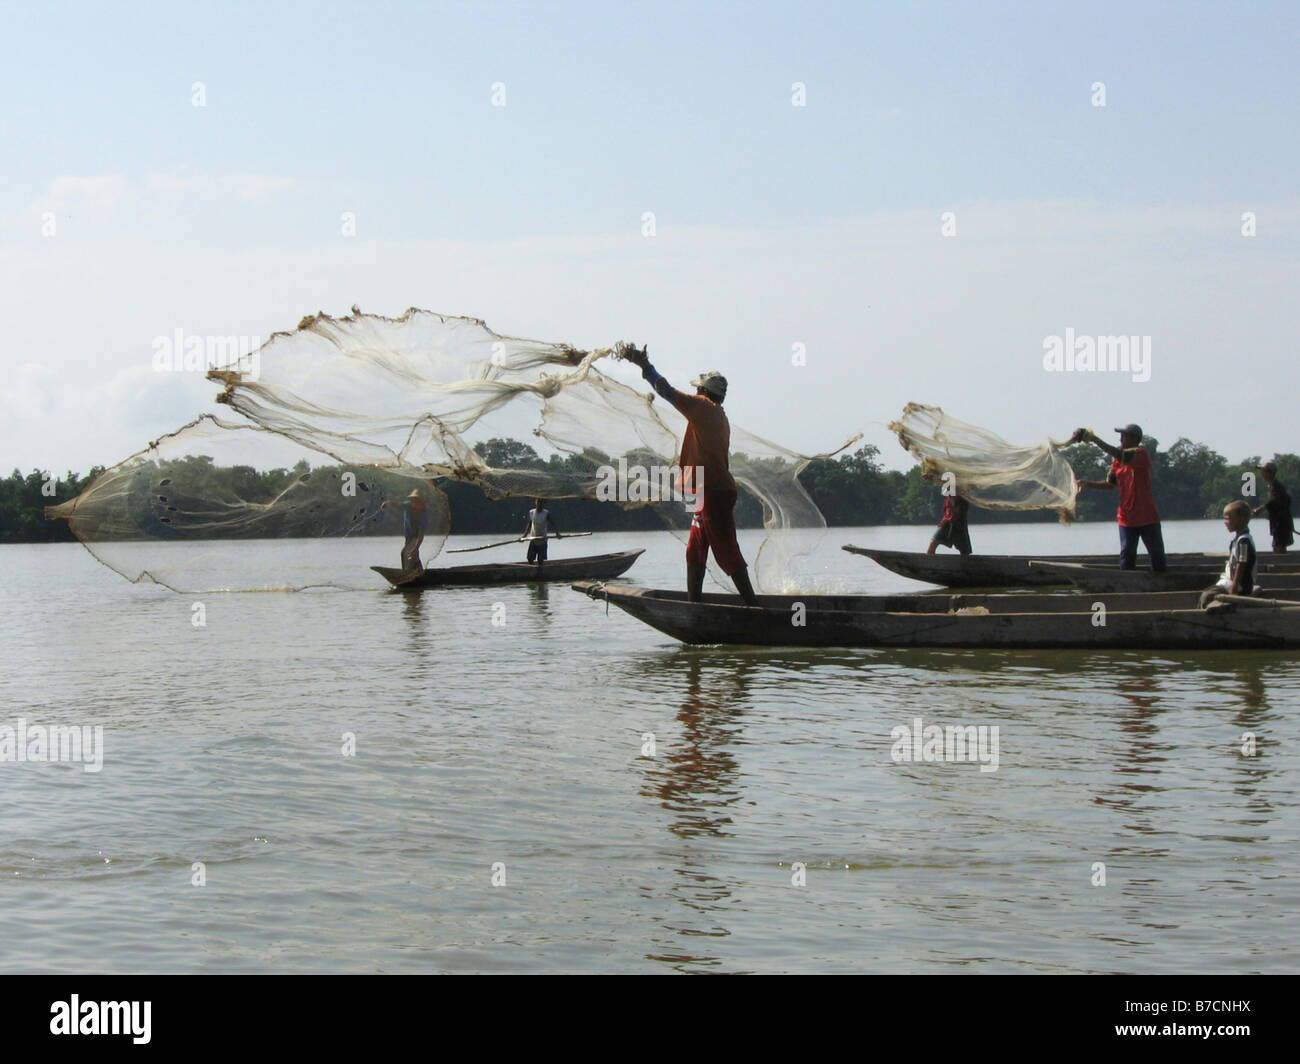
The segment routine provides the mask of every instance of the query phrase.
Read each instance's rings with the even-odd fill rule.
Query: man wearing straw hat
[[[397,502],[385,499],[380,508],[401,507],[403,512],[403,532],[405,539],[401,554],[401,566],[404,571],[421,571],[423,567],[419,557],[419,549],[424,537],[426,521],[427,505],[417,489],[413,489],[407,497]]]

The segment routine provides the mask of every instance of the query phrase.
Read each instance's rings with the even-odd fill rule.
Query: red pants
[[[731,576],[747,566],[738,546],[734,518],[734,509],[738,499],[738,492],[704,488],[702,492],[702,502],[694,517],[687,547],[686,559],[688,566],[706,566],[710,548],[715,559],[726,575]]]

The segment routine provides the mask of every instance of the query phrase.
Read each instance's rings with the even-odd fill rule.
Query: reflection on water
[[[1233,790],[1247,802],[1240,823],[1245,827],[1260,828],[1269,823],[1275,810],[1268,791],[1273,760],[1272,754],[1276,751],[1275,725],[1280,723],[1279,715],[1274,709],[1265,682],[1267,675],[1277,667],[1272,661],[1243,663],[1235,674],[1238,705],[1231,722],[1239,733],[1234,738],[1239,756],[1235,758],[1238,779]]]
[[[752,667],[708,666],[700,656],[690,656],[683,671],[671,684],[672,697],[682,699],[676,718],[681,727],[681,741],[646,775],[646,791],[675,815],[669,830],[685,840],[698,835],[725,836],[729,808],[739,797],[737,759],[727,747],[739,729],[743,715],[746,679]]]
[[[90,776],[62,765],[0,766],[0,801],[23,816],[0,829],[0,865],[10,890],[0,914],[0,970],[76,970],[86,964],[81,927],[92,926],[107,970],[322,971],[1229,971],[1292,970],[1299,962],[1291,924],[1300,884],[1300,663],[1284,654],[685,648],[561,585],[207,597],[207,628],[190,626],[190,599],[126,585],[72,549],[0,549],[0,638],[9,652],[0,692],[13,717],[105,726],[104,772]],[[894,763],[890,730],[920,717],[927,723],[1000,726],[1000,767],[982,774],[974,763]],[[681,545],[665,536],[629,574],[644,585],[681,586]],[[875,578],[865,561],[833,552],[814,560],[850,591]],[[487,872],[496,859],[508,864],[509,886],[492,888]],[[208,888],[188,885],[192,861],[208,860]],[[356,734],[356,756],[339,756],[342,733]],[[1106,887],[1089,882],[1094,861],[1108,865]],[[644,732],[655,733],[655,756],[638,756]],[[793,861],[807,865],[806,885],[791,883]],[[611,534],[592,553],[627,547]],[[355,551],[361,574],[374,557]]]
[[[529,596],[529,605],[535,616],[541,623],[540,627],[542,631],[549,632],[553,617],[550,601],[552,583],[538,582],[527,585]],[[567,588],[561,587],[566,593]]]
[[[737,884],[710,872],[712,846],[696,849],[692,842],[699,837],[727,838],[732,808],[740,798],[739,767],[731,747],[743,720],[749,667],[736,668],[712,663],[700,655],[671,655],[665,663],[662,659],[645,679],[665,685],[665,696],[681,703],[676,716],[681,735],[647,771],[641,794],[656,801],[671,816],[666,828],[683,844],[665,849],[671,856],[673,882],[667,894],[679,910],[660,921],[668,946],[677,938],[726,937],[730,932],[720,922]],[[710,969],[721,961],[702,952],[697,945],[681,944],[647,956],[678,969]],[[656,933],[656,945],[665,940]]]

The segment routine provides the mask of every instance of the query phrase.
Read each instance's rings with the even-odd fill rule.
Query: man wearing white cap
[[[1131,423],[1115,430],[1120,436],[1120,447],[1115,447],[1102,441],[1090,429],[1078,429],[1071,441],[1093,442],[1114,459],[1106,481],[1076,480],[1077,491],[1082,492],[1086,488],[1121,491],[1118,518],[1121,545],[1120,569],[1135,570],[1138,541],[1142,542],[1150,557],[1152,572],[1166,571],[1166,558],[1162,535],[1160,514],[1155,504],[1152,487],[1150,454],[1140,445],[1143,437],[1142,427]]]
[[[694,514],[687,550],[687,600],[694,602],[701,600],[709,550],[733,583],[747,606],[759,606],[749,578],[747,565],[737,544],[734,513],[739,491],[729,469],[730,422],[722,408],[728,383],[719,372],[706,372],[693,382],[695,396],[675,390],[650,364],[646,349],[629,349],[622,357],[641,368],[643,378],[688,420],[678,464],[682,471],[682,491],[698,493],[701,501]]]

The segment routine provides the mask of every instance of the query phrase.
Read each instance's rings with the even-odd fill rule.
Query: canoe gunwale
[[[1117,568],[1035,560],[1032,566],[1056,573],[1079,589],[1091,594],[1123,594],[1205,590],[1215,585],[1222,576],[1222,568],[1195,568],[1172,566],[1163,573],[1154,573],[1143,570],[1121,570]],[[1266,564],[1256,569],[1257,595],[1262,597],[1300,590],[1300,569]]]
[[[633,617],[682,642],[697,645],[833,646],[862,648],[937,647],[961,649],[1122,651],[1151,649],[1178,650],[1277,649],[1300,646],[1300,606],[1267,611],[1247,610],[1213,614],[1185,604],[1178,608],[1107,610],[1105,626],[1096,626],[1094,611],[1081,599],[1080,609],[1054,612],[917,613],[816,608],[818,598],[843,600],[848,596],[803,596],[807,605],[802,624],[794,625],[786,606],[770,603],[756,609],[744,606],[736,596],[706,596],[702,603],[687,603],[684,593],[584,580],[573,585],[574,590],[618,606]],[[862,600],[883,600],[889,596],[857,596]]]
[[[622,574],[645,552],[645,547],[625,551],[563,559],[548,560],[540,570],[536,563],[520,562],[493,563],[425,569],[408,577],[396,568],[377,566],[370,567],[390,582],[394,591],[408,591],[447,586],[490,586],[504,584],[560,583],[580,579],[609,579]],[[597,570],[592,574],[574,573],[575,569]]]
[[[1118,554],[1038,555],[962,555],[950,553],[931,554],[860,547],[847,543],[840,548],[849,553],[867,557],[888,571],[905,578],[943,587],[985,588],[1008,587],[1058,587],[1072,584],[1069,576],[1054,566],[1068,565],[1091,566],[1118,573]],[[1175,553],[1167,556],[1171,570],[1186,574],[1203,572],[1208,578],[1202,587],[1213,583],[1226,561],[1226,553],[1207,552],[1203,553]],[[1260,554],[1256,574],[1300,574],[1300,555],[1294,557]],[[1151,572],[1143,567],[1140,572]]]

